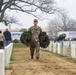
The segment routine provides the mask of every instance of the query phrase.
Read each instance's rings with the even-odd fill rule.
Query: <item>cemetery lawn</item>
[[[69,57],[64,57],[61,55],[55,54],[51,52],[40,50],[40,59],[38,60],[36,60],[35,56],[33,60],[31,59],[30,58],[30,52],[29,47],[26,47],[26,46],[19,43],[16,44],[14,44],[13,53],[12,55],[13,59],[14,60],[11,60],[10,66],[9,68],[5,70],[5,75],[76,75],[76,59],[73,59]]]

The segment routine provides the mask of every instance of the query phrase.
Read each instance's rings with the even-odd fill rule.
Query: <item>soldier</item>
[[[36,25],[38,24],[38,20],[37,19],[34,19],[34,26],[30,27],[28,31],[30,31],[31,34],[32,36],[32,42],[34,42],[32,43],[33,44],[33,46],[30,46],[30,55],[31,55],[31,59],[33,59],[34,56],[34,51],[36,47],[36,59],[39,59],[39,56],[40,56],[39,51],[40,51],[39,34],[43,31],[42,30],[39,26]],[[34,43],[34,44],[33,44]]]

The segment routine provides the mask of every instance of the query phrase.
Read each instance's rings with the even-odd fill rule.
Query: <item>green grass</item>
[[[10,59],[12,62],[14,59],[13,52],[14,48],[13,47],[12,53]]]
[[[12,70],[12,66],[8,67],[10,68],[5,68],[5,70]]]
[[[13,52],[10,59],[12,62],[14,59]]]
[[[14,53],[14,49],[17,48],[25,48],[27,46],[22,44],[22,43],[14,43],[14,44],[11,57],[10,60],[13,61],[15,59],[13,53]]]
[[[27,46],[21,43],[14,43],[14,48],[25,48]]]
[[[72,57],[68,57],[67,59],[72,60],[73,58]]]

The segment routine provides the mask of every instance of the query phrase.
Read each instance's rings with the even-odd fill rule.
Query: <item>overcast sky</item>
[[[60,7],[64,7],[68,12],[70,17],[76,20],[76,0],[56,0],[58,4]],[[24,13],[20,13],[22,14],[16,15],[20,18],[19,23],[20,21],[20,25],[13,25],[15,24],[11,25],[11,27],[12,29],[17,28],[28,28],[33,25],[33,19],[34,19],[36,18],[32,16],[32,15]],[[40,21],[40,19],[38,25],[43,28],[46,28],[48,24],[48,20],[46,20]],[[0,29],[9,28],[3,25],[0,25]],[[12,16],[13,14],[15,17],[16,14],[12,12]],[[54,15],[51,15],[51,19],[53,16]]]

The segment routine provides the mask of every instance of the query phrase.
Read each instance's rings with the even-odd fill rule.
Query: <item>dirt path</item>
[[[32,61],[30,58],[29,52],[29,48],[18,48],[20,49],[16,48],[18,49],[14,49],[14,60],[11,62],[10,67],[12,67],[12,70],[7,70],[5,73],[5,75],[76,75],[76,63],[70,62],[64,58],[62,57],[60,57],[52,53],[47,52],[43,51],[41,51],[41,56],[39,60],[35,60],[37,59],[35,57]]]

